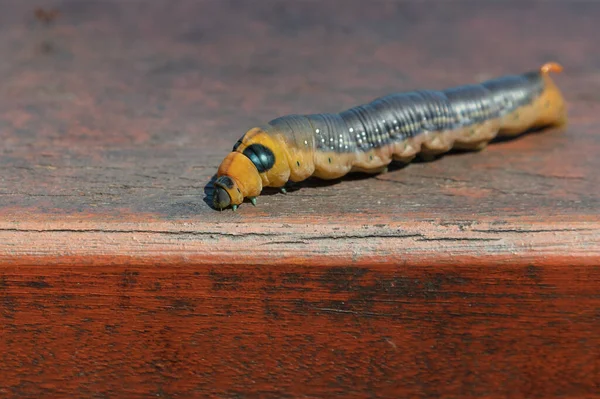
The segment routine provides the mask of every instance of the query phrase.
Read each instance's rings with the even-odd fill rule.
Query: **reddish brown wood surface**
[[[349,1],[185,1],[173,2],[60,1],[0,2],[0,397],[206,397],[237,398],[334,397],[567,398],[600,397],[600,137],[598,130],[600,71],[597,44],[600,4],[589,2],[489,2]],[[418,163],[375,177],[354,177],[328,183],[309,181],[287,195],[268,193],[260,197],[258,207],[244,205],[235,213],[210,209],[211,178],[231,146],[248,128],[283,114],[337,111],[394,91],[452,86],[534,68],[553,59],[566,67],[557,80],[569,103],[570,123],[564,130],[550,130],[495,144],[480,153],[451,154],[434,162]]]

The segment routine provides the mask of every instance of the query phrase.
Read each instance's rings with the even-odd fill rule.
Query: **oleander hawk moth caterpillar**
[[[248,131],[240,138],[218,168],[212,203],[217,210],[232,207],[234,211],[247,198],[254,204],[264,187],[278,187],[285,193],[285,183],[302,181],[312,176],[323,179],[335,179],[352,172],[381,173],[393,161],[408,163],[417,155],[433,157],[453,149],[481,150],[497,136],[515,136],[533,128],[563,125],[567,119],[565,100],[550,76],[550,72],[559,72],[563,70],[559,64],[550,62],[536,70],[518,75],[509,75],[479,83],[451,88],[442,91],[422,90],[392,94],[338,113],[283,116]]]

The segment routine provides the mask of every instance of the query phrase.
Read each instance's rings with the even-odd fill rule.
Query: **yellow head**
[[[290,168],[284,143],[274,138],[260,128],[253,128],[246,133],[235,145],[232,152],[228,154],[218,169],[213,198],[213,205],[218,209],[223,209],[230,206],[235,210],[243,201],[246,196],[254,203],[254,198],[260,194],[263,187],[283,187],[290,177]]]

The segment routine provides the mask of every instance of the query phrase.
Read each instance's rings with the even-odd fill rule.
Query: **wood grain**
[[[600,6],[590,2],[503,2],[499,3],[391,1],[330,0],[326,2],[156,1],[145,3],[77,0],[26,2],[0,0],[0,357],[0,397],[120,397],[313,398],[330,397],[567,398],[600,397],[600,136],[598,130],[600,67],[596,42]],[[335,112],[392,92],[420,88],[439,89],[536,68],[548,60],[562,63],[566,70],[556,78],[569,103],[570,125],[499,142],[478,153],[452,153],[433,162],[420,162],[374,177],[359,175],[332,182],[307,181],[286,195],[267,191],[255,208],[246,203],[235,212],[217,212],[209,206],[214,172],[233,144],[249,128],[287,113]]]
[[[376,266],[363,267],[267,266],[225,266],[135,267],[95,266],[64,268],[4,267],[1,275],[2,333],[0,344],[4,394],[19,397],[74,395],[80,397],[185,397],[209,395],[213,397],[479,397],[583,397],[598,393],[600,307],[598,267],[574,266],[568,268],[543,265],[489,267],[482,273],[481,266],[432,264],[428,267]]]

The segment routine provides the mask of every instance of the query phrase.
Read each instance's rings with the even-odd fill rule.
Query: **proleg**
[[[424,90],[392,94],[336,114],[287,115],[273,120],[263,126],[252,128],[241,137],[219,167],[213,195],[213,204],[218,210],[230,207],[235,210],[247,198],[254,204],[265,186],[283,189],[288,182],[299,182],[312,176],[323,179],[335,179],[352,172],[381,173],[392,161],[409,162],[416,156],[432,157],[453,149],[482,150],[494,137],[519,135],[533,128],[565,125],[567,121],[566,105],[562,94],[549,75],[563,70],[558,63],[546,63],[537,70],[517,75],[510,75],[475,84],[461,86],[440,91]]]

